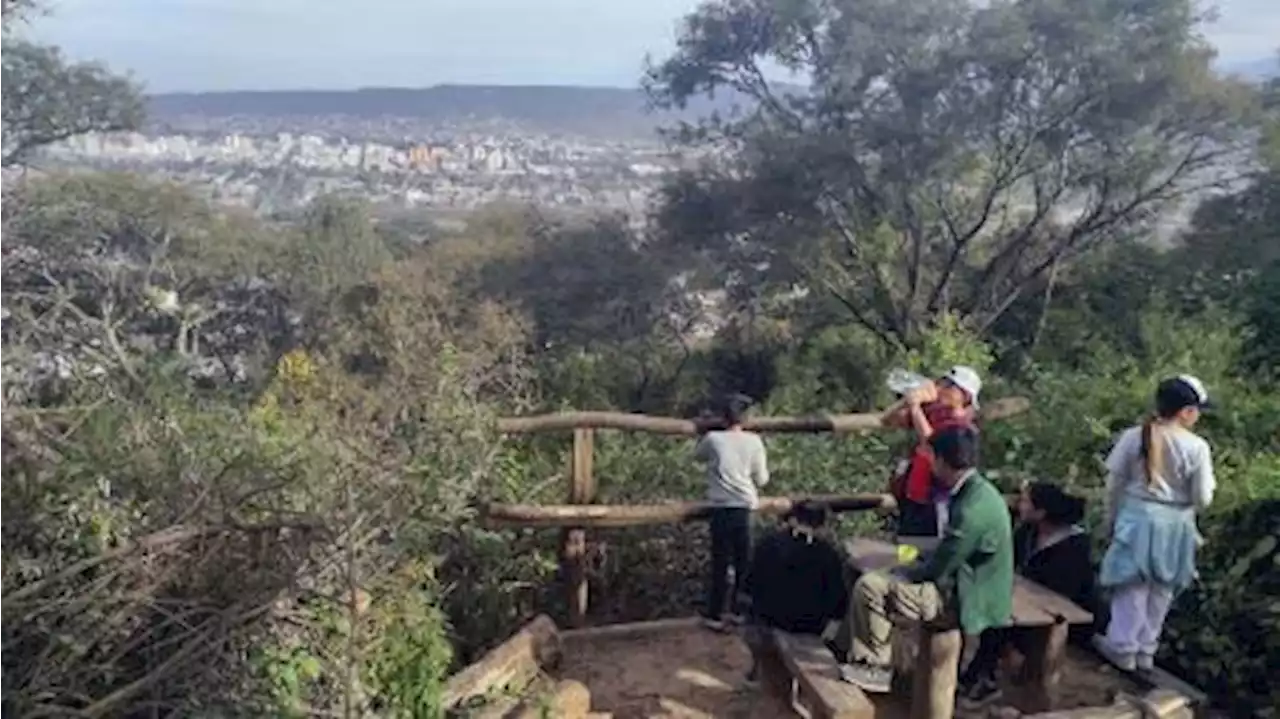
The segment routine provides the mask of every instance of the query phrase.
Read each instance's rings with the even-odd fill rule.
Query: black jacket
[[[1019,526],[1014,534],[1015,567],[1019,574],[1069,599],[1086,610],[1096,613],[1097,607],[1091,540],[1086,532],[1076,529],[1063,538],[1039,550],[1035,551],[1036,531],[1034,526]],[[1073,634],[1093,631],[1088,627],[1073,627]]]
[[[752,613],[756,621],[794,633],[820,634],[829,620],[842,620],[847,609],[848,591],[845,581],[845,563],[841,554],[828,540],[788,529],[779,529],[763,538],[757,543],[747,581],[747,590],[751,598]]]

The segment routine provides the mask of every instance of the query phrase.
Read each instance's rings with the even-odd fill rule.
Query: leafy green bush
[[[1168,620],[1161,662],[1213,695],[1232,716],[1275,717],[1280,709],[1280,688],[1275,681],[1275,669],[1280,663],[1280,498],[1250,502],[1210,513],[1202,524],[1207,541],[1200,558],[1201,576],[1192,589],[1177,600],[1176,610]],[[1269,466],[1273,483],[1280,474],[1280,464],[1273,459]]]

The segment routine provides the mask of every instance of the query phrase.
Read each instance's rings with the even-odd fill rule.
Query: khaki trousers
[[[895,617],[910,621],[931,622],[939,618],[944,610],[944,600],[936,585],[927,582],[917,584],[907,583],[885,572],[870,572],[862,575],[854,584],[849,605],[848,623],[851,633],[851,660],[881,666],[889,666],[892,661],[892,634]]]

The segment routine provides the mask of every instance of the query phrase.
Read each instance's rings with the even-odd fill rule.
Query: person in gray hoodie
[[[721,409],[722,427],[705,431],[695,445],[695,457],[707,466],[707,501],[713,505],[710,518],[711,556],[706,607],[702,616],[709,627],[719,630],[724,628],[723,617],[727,597],[735,597],[748,572],[751,546],[751,513],[758,505],[757,489],[768,483],[769,475],[765,446],[759,434],[745,430],[743,425],[752,400],[742,395],[734,395],[725,400]],[[730,593],[728,570],[733,567],[736,588]]]

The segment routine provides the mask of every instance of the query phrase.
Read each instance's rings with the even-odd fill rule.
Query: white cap
[[[1188,374],[1177,375],[1176,379],[1191,389],[1195,396],[1196,406],[1203,407],[1211,406],[1210,398],[1206,389],[1202,382],[1197,378]]]
[[[952,367],[941,379],[945,380],[959,388],[967,394],[972,405],[976,410],[979,406],[979,396],[982,386],[982,381],[977,371],[970,367],[957,365]]]

